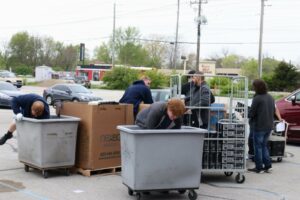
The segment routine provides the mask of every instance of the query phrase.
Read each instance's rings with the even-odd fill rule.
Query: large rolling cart
[[[189,114],[185,116],[185,124],[193,126],[197,125],[201,128],[201,114],[196,115],[198,123],[194,123],[195,117],[192,112],[197,112],[199,113],[204,110],[208,111],[208,133],[205,135],[203,148],[202,171],[204,173],[223,173],[227,176],[231,176],[236,173],[235,179],[237,183],[242,183],[245,181],[246,161],[246,140],[248,133],[248,119],[246,118],[248,110],[248,80],[246,77],[234,76],[216,76],[202,75],[209,86],[212,93],[215,97],[215,102],[211,104],[204,106],[200,104],[195,106],[187,102],[185,106],[191,110]],[[171,77],[171,86],[173,93],[182,98],[181,91],[181,87],[183,83],[190,75],[184,75],[180,76],[175,76]],[[193,98],[202,99],[201,96],[196,97],[192,91],[189,95],[190,103]]]
[[[37,169],[41,171],[44,178],[48,178],[49,172],[50,170],[59,169],[63,169],[67,177],[70,173],[70,169],[75,165],[75,153],[77,134],[77,129],[80,119],[75,117],[67,116],[56,117],[51,115],[50,119],[41,119],[23,118],[23,120],[16,123],[18,136],[18,157],[20,162],[24,163],[24,170],[28,173],[30,168]]]
[[[154,191],[169,192],[167,191],[175,190],[182,194],[186,193],[188,190],[188,198],[191,200],[197,200],[197,194],[194,189],[198,189],[200,185],[203,142],[203,138],[207,130],[191,127],[183,127],[180,129],[166,129],[168,130],[158,129],[154,130],[150,129],[143,129],[135,125],[117,126],[120,131],[121,139],[121,147],[122,179],[123,183],[128,187],[128,195],[136,195],[137,200],[141,199],[142,194]]]

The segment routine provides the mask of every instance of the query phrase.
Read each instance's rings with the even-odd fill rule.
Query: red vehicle
[[[289,124],[287,134],[287,141],[290,142],[295,142],[300,143],[300,89],[298,89],[286,97],[283,98],[275,102],[280,112],[282,118]]]

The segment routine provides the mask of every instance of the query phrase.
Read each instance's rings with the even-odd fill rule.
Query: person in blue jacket
[[[152,96],[151,94],[150,87],[151,79],[148,77],[145,76],[141,78],[143,79],[133,82],[133,84],[127,88],[124,94],[120,100],[119,101],[120,103],[124,103],[133,104],[134,106],[134,111],[133,109],[134,117],[135,118],[138,112],[139,104],[143,102],[143,103],[148,104],[152,104],[153,102]]]
[[[41,96],[34,94],[24,94],[26,95],[21,95],[17,97],[13,97],[12,102],[12,109],[15,115],[15,119],[18,121],[22,120],[23,117],[41,119],[46,119],[50,118],[50,113],[49,106],[46,102]],[[16,125],[15,120],[9,127],[8,131],[5,135],[1,137],[0,141],[0,145],[3,145],[9,139],[13,137],[13,133],[16,129]]]

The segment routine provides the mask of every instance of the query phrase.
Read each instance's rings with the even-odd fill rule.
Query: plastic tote
[[[135,191],[138,199],[141,197],[141,192],[160,190],[177,190],[182,193],[189,189],[189,199],[197,199],[197,193],[193,190],[199,188],[201,176],[203,141],[204,135],[208,130],[191,127],[182,127],[182,129],[158,129],[154,130],[144,129],[134,125],[128,125],[126,126],[117,126],[121,134],[121,152],[122,174],[123,183],[128,187],[128,191],[131,196]]]
[[[25,171],[29,171],[29,166],[34,168],[41,169],[45,178],[48,176],[47,169],[63,168],[67,169],[75,165],[75,154],[78,122],[81,120],[78,118],[67,116],[62,116],[59,118],[52,115],[50,119],[39,119],[25,118],[21,121],[17,121],[16,125],[17,127],[18,151],[19,161],[25,163]],[[67,175],[70,172],[66,171]]]

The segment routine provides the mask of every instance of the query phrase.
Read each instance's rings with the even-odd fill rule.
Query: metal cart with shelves
[[[268,143],[269,148],[270,156],[272,160],[275,160],[280,163],[285,156],[285,154],[286,140],[288,127],[288,123],[284,121],[282,122],[284,126],[284,130],[277,130],[276,127],[279,122],[280,124],[280,121],[275,121],[274,124],[274,130],[273,130],[269,139],[269,145]]]
[[[197,75],[204,77],[211,90],[215,97],[215,102],[207,106],[199,106],[187,105],[185,106],[191,110],[196,110],[207,109],[209,114],[208,125],[208,134],[205,134],[202,164],[202,173],[223,173],[227,176],[230,176],[237,172],[235,179],[237,183],[242,183],[245,181],[246,161],[246,139],[248,135],[248,119],[246,118],[248,110],[248,80],[246,77],[236,76],[221,76]],[[174,95],[178,92],[177,96],[182,98],[180,91],[183,80],[186,80],[189,75],[182,75],[181,77],[175,76],[171,77],[171,86]],[[193,123],[194,118],[190,115],[184,118],[188,119],[186,125],[193,125],[198,123]],[[191,92],[189,98],[196,98]],[[201,122],[199,115],[197,119]],[[199,125],[201,128],[201,123]]]

